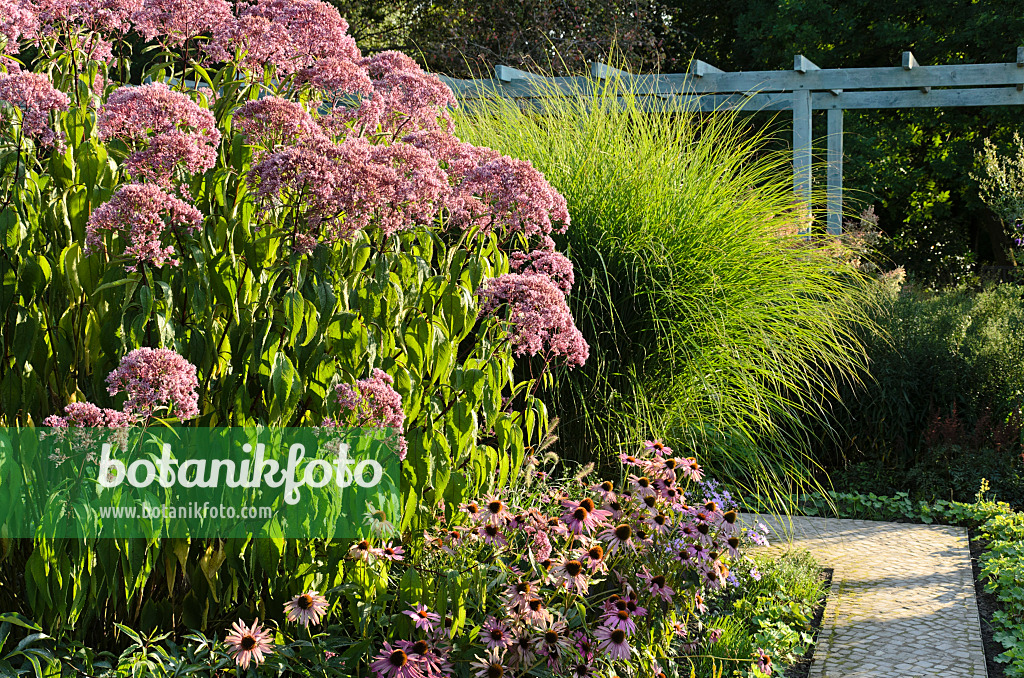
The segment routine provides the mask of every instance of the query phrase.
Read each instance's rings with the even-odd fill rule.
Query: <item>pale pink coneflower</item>
[[[440,622],[440,617],[437,613],[431,612],[424,604],[419,604],[410,609],[402,613],[413,619],[416,628],[429,633],[434,630],[434,625]]]
[[[392,545],[389,543],[379,549],[380,557],[392,562],[404,560],[404,550],[402,546],[398,545]]]
[[[631,649],[628,643],[628,638],[626,632],[621,629],[615,629],[602,625],[595,632],[595,637],[600,641],[599,648],[610,660],[628,660],[631,655]]]
[[[564,652],[572,646],[572,640],[568,634],[567,628],[565,622],[549,620],[541,629],[539,647],[540,645],[540,654],[548,657],[549,661],[549,665],[553,662],[557,662],[562,656]]]
[[[425,678],[419,666],[420,662],[413,660],[408,653],[400,648],[394,648],[385,640],[382,651],[376,655],[370,666],[378,678]]]
[[[524,621],[539,627],[549,622],[551,618],[551,614],[546,609],[541,598],[531,598],[520,611],[520,615]]]
[[[637,457],[633,455],[625,453],[620,453],[619,457],[620,461],[623,465],[630,466],[637,466],[642,465],[643,461]]]
[[[697,611],[701,614],[706,614],[708,609],[706,605],[705,601],[703,597],[700,593],[694,593],[694,606]]]
[[[474,675],[478,678],[502,678],[505,674],[505,669],[503,655],[501,651],[495,648],[487,650],[483,657],[479,657],[474,661],[470,663],[470,668],[474,671]]]
[[[658,513],[648,518],[645,522],[654,532],[660,535],[666,534],[669,532],[671,525],[670,519],[664,514],[658,511]]]
[[[505,503],[495,496],[487,495],[484,503],[482,507],[482,519],[491,525],[500,526],[504,525],[511,516]]]
[[[630,475],[628,479],[631,487],[633,488],[635,494],[640,497],[653,496],[655,492],[650,479],[646,476],[642,476]]]
[[[535,597],[538,590],[538,582],[530,581],[519,581],[509,585],[506,589],[506,594],[509,606],[514,609],[520,609],[525,608],[529,600]]]
[[[608,554],[613,553],[621,547],[634,549],[633,535],[633,531],[631,527],[628,523],[623,523],[616,526],[610,527],[597,536],[608,544]]]
[[[592,499],[586,498],[580,502],[568,501],[563,501],[566,510],[560,519],[565,522],[569,530],[574,534],[588,533],[592,532],[602,525],[612,514],[607,510],[597,509]]]
[[[675,592],[672,588],[668,586],[664,575],[653,575],[644,566],[637,575],[646,582],[652,595],[665,601],[670,602]]]
[[[492,616],[487,618],[483,627],[482,636],[485,644],[485,648],[489,650],[494,649],[504,650],[513,643],[513,638],[511,633],[504,623]]]
[[[636,625],[632,618],[632,616],[628,609],[618,609],[609,612],[602,616],[602,621],[605,626],[614,629],[621,629],[629,636],[633,635],[636,631]]]
[[[484,524],[479,527],[477,532],[480,538],[482,538],[485,544],[501,547],[507,545],[507,542],[498,526],[491,524]]]
[[[691,457],[682,459],[680,465],[680,470],[684,477],[692,481],[697,482],[701,481],[704,476],[703,472],[696,459]]]
[[[761,673],[768,675],[772,675],[772,662],[770,654],[763,648],[758,648],[755,652],[754,658],[756,666]]]
[[[599,543],[594,543],[580,553],[580,561],[596,572],[603,572],[607,571],[607,565],[605,561],[605,553],[603,548]]]
[[[427,640],[397,640],[395,644],[408,654],[410,663],[421,668],[427,678],[439,678],[445,675],[450,675],[452,671],[450,663],[446,658],[446,649],[437,644],[432,645]]]
[[[482,520],[483,516],[481,509],[476,502],[469,502],[461,505],[459,510],[467,514],[472,520],[477,521]]]
[[[318,624],[328,608],[328,600],[313,589],[305,593],[295,596],[284,605],[287,620],[298,623],[305,627]]]
[[[615,499],[614,484],[610,481],[606,480],[599,484],[591,486],[589,490],[597,493],[600,495],[600,499],[602,503],[613,500]]]
[[[514,638],[510,652],[515,663],[521,667],[529,667],[536,661],[536,655],[535,642],[534,638],[528,629],[523,628],[519,630]]]
[[[556,580],[570,592],[578,593],[585,596],[589,589],[588,576],[583,564],[580,560],[572,559],[567,559],[557,563],[554,568],[552,573]]]
[[[672,454],[672,449],[666,445],[659,439],[655,439],[653,440],[645,440],[644,445],[646,450],[651,452],[660,457],[666,456]]]
[[[364,539],[358,542],[353,543],[348,552],[349,556],[357,560],[368,561],[372,559],[374,550],[370,545],[369,541]]]
[[[228,646],[228,650],[239,667],[246,670],[251,663],[257,665],[261,664],[273,649],[272,637],[270,632],[261,627],[257,618],[251,626],[246,626],[242,619],[232,624],[232,632],[225,637],[225,642]]]

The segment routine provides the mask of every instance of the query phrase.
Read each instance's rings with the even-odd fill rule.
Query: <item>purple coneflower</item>
[[[373,554],[373,550],[368,540],[364,540],[352,544],[348,553],[350,557],[358,560],[369,561]]]
[[[587,573],[582,562],[575,559],[567,559],[557,563],[553,571],[553,576],[571,592],[575,592],[585,596],[589,587]]]
[[[645,448],[646,450],[651,451],[656,455],[660,457],[672,454],[672,449],[666,445],[659,439],[655,439],[653,440],[648,440],[644,442]]]
[[[521,609],[526,607],[529,600],[535,597],[538,585],[538,582],[526,581],[518,581],[508,586],[506,590],[509,606],[514,609]]]
[[[412,659],[407,652],[399,648],[394,648],[385,640],[382,651],[374,657],[374,661],[370,664],[370,668],[375,672],[377,678],[425,678],[418,665],[420,663]]]
[[[511,517],[506,505],[498,498],[492,495],[488,495],[484,498],[488,501],[484,502],[482,514],[485,521],[492,525],[499,526],[504,525]]]
[[[404,560],[404,548],[398,545],[392,546],[390,543],[379,549],[380,556],[385,559],[391,561],[400,561]]]
[[[440,621],[440,617],[437,613],[431,612],[424,604],[419,604],[410,609],[402,613],[413,619],[416,628],[429,633],[434,630],[434,625]]]
[[[473,661],[470,665],[478,678],[502,678],[505,674],[505,669],[501,652],[497,649],[487,650],[484,657],[480,657]]]
[[[536,658],[535,642],[533,637],[527,629],[521,629],[513,640],[511,651],[516,664],[522,667],[529,667],[535,662]]]
[[[283,606],[288,621],[296,622],[305,627],[318,624],[322,616],[328,608],[328,600],[314,589],[294,597]]]
[[[497,649],[502,650],[508,647],[514,642],[510,632],[503,622],[493,617],[488,617],[483,627],[483,637],[486,649]]]
[[[772,666],[771,657],[768,651],[763,648],[758,648],[755,653],[754,657],[756,666],[764,675],[772,675]]]
[[[409,656],[410,661],[413,665],[423,667],[426,678],[438,678],[451,673],[451,666],[444,655],[444,650],[437,646],[433,646],[425,640],[412,641],[408,640],[399,640],[395,643],[400,649],[405,651]]]
[[[636,632],[636,626],[628,609],[623,608],[614,610],[607,613],[602,617],[603,624],[608,627],[614,629],[620,629],[626,632],[628,637]]]
[[[590,533],[602,525],[605,520],[610,516],[610,512],[596,508],[594,503],[591,499],[587,498],[580,502],[564,501],[563,505],[567,508],[561,518],[573,534],[580,534],[584,532]]]
[[[625,660],[629,660],[631,653],[631,649],[628,643],[628,638],[626,632],[621,629],[614,629],[603,625],[598,627],[595,633],[595,637],[600,641],[599,649],[607,654],[608,658],[614,660],[618,659]]]
[[[613,527],[609,527],[598,536],[608,543],[608,554],[613,553],[620,547],[635,548],[632,540],[633,532],[631,526],[627,523],[623,523]]]
[[[265,656],[273,650],[272,635],[259,625],[258,619],[249,627],[241,620],[232,624],[232,632],[226,636],[225,643],[229,646],[228,650],[239,667],[246,670],[251,663],[258,665],[265,661]]]
[[[680,465],[681,472],[685,478],[697,482],[701,481],[704,476],[703,472],[700,466],[694,458],[691,457],[682,459]]]
[[[498,526],[493,524],[488,523],[481,526],[478,530],[478,534],[483,539],[485,544],[499,546],[506,546],[507,542]]]

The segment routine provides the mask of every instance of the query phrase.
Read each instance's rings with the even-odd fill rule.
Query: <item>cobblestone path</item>
[[[824,567],[834,568],[831,589],[810,670],[810,678],[986,678],[987,673],[974,588],[967,533],[964,528],[811,517],[780,518],[773,515],[744,515],[744,522],[763,521],[771,530],[772,548],[794,547],[808,549]]]

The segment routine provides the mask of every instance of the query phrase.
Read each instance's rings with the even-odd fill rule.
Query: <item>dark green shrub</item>
[[[977,291],[965,287],[943,292],[879,285],[875,319],[884,333],[864,337],[871,357],[870,376],[862,385],[844,388],[841,407],[836,407],[834,424],[845,435],[824,446],[822,460],[839,486],[886,493],[904,489],[921,498],[968,499],[983,477],[990,481],[993,495],[1019,505],[1024,499],[1021,428],[1024,399],[1024,287],[1004,284]]]

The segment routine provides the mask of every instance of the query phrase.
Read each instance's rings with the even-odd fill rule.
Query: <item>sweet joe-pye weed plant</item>
[[[64,430],[93,426],[350,426],[391,429],[403,472],[399,536],[429,529],[438,502],[454,508],[480,493],[505,488],[549,429],[547,410],[536,396],[537,379],[519,379],[511,368],[519,357],[578,368],[589,352],[568,308],[574,272],[551,238],[570,227],[565,200],[530,163],[457,138],[450,119],[456,103],[450,90],[398,51],[362,57],[337,10],[319,0],[115,0],[0,0],[0,423],[14,429],[45,425]],[[238,618],[282,621],[283,591],[344,589],[354,610],[375,590],[386,591],[386,574],[346,565],[347,542],[294,539],[12,540],[0,537],[0,607],[32,617],[49,630],[89,639],[119,638],[117,623],[144,630],[206,629]],[[0,473],[33,482],[46,458],[18,467],[0,452]]]
[[[454,114],[460,136],[530,161],[567,198],[574,228],[554,236],[575,265],[575,287],[568,303],[591,351],[586,365],[572,372],[560,370],[550,394],[561,420],[559,455],[589,461],[595,453],[608,462],[647,434],[699,445],[708,467],[766,498],[785,482],[809,479],[808,436],[800,424],[802,416],[818,417],[826,394],[835,392],[838,375],[862,375],[866,356],[853,330],[864,321],[861,276],[836,244],[826,237],[807,242],[798,233],[801,215],[792,192],[789,157],[768,151],[764,137],[747,131],[734,113],[702,115],[660,111],[626,76],[566,91],[534,81],[541,95],[532,106],[497,97],[470,100]]]

